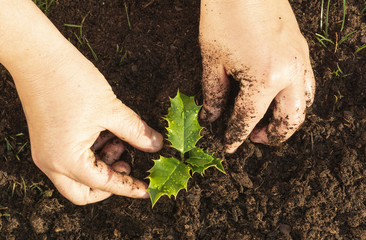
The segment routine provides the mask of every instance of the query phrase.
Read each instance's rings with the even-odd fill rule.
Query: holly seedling
[[[171,144],[171,146],[180,152],[180,159],[172,157],[167,158],[161,155],[158,160],[154,160],[154,166],[148,171],[150,174],[147,178],[151,179],[147,190],[150,195],[151,202],[153,207],[160,197],[164,195],[176,197],[179,191],[183,189],[187,189],[187,183],[194,173],[204,174],[205,170],[210,167],[215,167],[222,172],[225,173],[221,160],[215,157],[213,154],[195,146],[201,137],[201,130],[203,129],[198,122],[198,114],[201,108],[195,104],[194,97],[189,97],[183,94],[178,91],[176,97],[171,100],[171,106],[168,110],[168,115],[164,118],[168,123],[167,132],[168,140]]]

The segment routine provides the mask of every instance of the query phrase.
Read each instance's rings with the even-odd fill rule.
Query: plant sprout
[[[171,146],[180,152],[180,159],[172,157],[168,158],[161,156],[159,160],[154,160],[154,166],[148,172],[151,174],[147,177],[151,180],[147,191],[150,195],[152,206],[154,206],[161,196],[166,195],[176,197],[179,191],[183,189],[187,189],[187,183],[194,173],[204,174],[205,170],[210,167],[215,167],[222,172],[226,173],[222,165],[222,160],[218,159],[214,155],[200,148],[196,147],[198,140],[202,137],[200,133],[203,128],[199,124],[197,117],[201,107],[196,105],[193,97],[189,97],[183,94],[178,91],[176,97],[171,100],[171,106],[165,119],[168,123],[167,132],[168,130],[168,136],[167,140],[172,144]]]

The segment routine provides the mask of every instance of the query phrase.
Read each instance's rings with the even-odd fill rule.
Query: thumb
[[[163,139],[162,135],[147,125],[135,112],[125,105],[119,100],[115,98],[115,103],[112,109],[110,114],[107,114],[104,127],[114,134],[116,136],[122,140],[128,143],[134,147],[143,151],[150,152],[155,152],[160,150],[163,146]]]

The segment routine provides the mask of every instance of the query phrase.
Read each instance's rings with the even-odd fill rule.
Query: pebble
[[[289,225],[285,224],[280,224],[279,228],[280,232],[287,236],[290,236],[291,228]]]

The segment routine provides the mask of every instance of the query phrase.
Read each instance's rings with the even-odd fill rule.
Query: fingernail
[[[253,136],[251,136],[250,139],[252,142],[257,143],[265,144],[264,140],[255,135]]]
[[[205,121],[209,122],[213,122],[218,118],[219,114],[215,111],[209,111],[203,107],[200,114],[200,118]]]
[[[202,107],[200,114],[200,119],[204,120],[208,120],[206,119],[207,117],[207,111]]]
[[[227,153],[232,154],[236,152],[237,148],[226,148],[225,151]]]
[[[148,192],[147,193],[148,184],[146,182],[142,182],[141,180],[141,182],[144,186],[144,193],[139,197],[142,198],[149,198],[150,196]]]
[[[140,198],[146,198],[146,199],[150,197],[148,192],[144,192],[146,193]]]
[[[112,166],[113,170],[122,174],[129,175],[131,171],[131,168],[128,163],[127,163],[123,161],[117,161],[119,162],[115,162]]]
[[[242,143],[233,143],[235,144],[225,145],[225,152],[231,154],[235,153],[241,144]]]
[[[159,133],[154,130],[153,130],[151,138],[152,144],[153,146],[156,150],[160,150],[163,146],[163,136]]]
[[[253,142],[257,143],[266,144],[268,143],[268,139],[266,134],[265,132],[265,128],[261,128],[263,129],[259,129],[253,130],[253,131],[250,137],[250,140]]]

